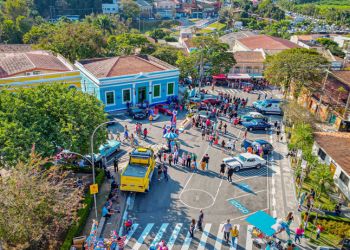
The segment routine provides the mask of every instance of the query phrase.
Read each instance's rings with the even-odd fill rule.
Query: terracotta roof
[[[336,163],[340,165],[343,170],[346,171],[349,176],[350,174],[350,156],[349,152],[350,142],[350,133],[342,132],[314,132],[316,142]]]
[[[234,57],[237,63],[263,63],[265,59],[261,51],[239,51],[234,53]]]
[[[57,72],[66,71],[70,70],[65,64],[56,57],[49,52],[41,51],[31,51],[33,52],[17,53],[0,53],[0,78],[4,78],[13,76],[17,74],[35,70],[45,70]]]
[[[102,58],[83,60],[79,62],[96,77],[99,78],[118,76],[127,75],[138,74],[141,72],[147,73],[148,72],[153,72],[166,70],[171,69],[175,69],[175,67],[170,65],[151,56],[135,55],[130,56],[124,56],[109,58]]]
[[[271,50],[283,50],[293,48],[301,48],[298,45],[288,40],[280,38],[270,36],[266,35],[257,35],[255,36],[254,36],[238,39],[239,42],[248,48],[252,50],[262,48],[260,49]]]
[[[337,78],[342,80],[342,82],[343,82],[350,86],[350,73],[349,69],[348,71],[342,70],[344,71],[332,71],[332,74],[336,76]]]
[[[0,53],[11,52],[26,52],[33,51],[31,45],[25,44],[0,44]]]

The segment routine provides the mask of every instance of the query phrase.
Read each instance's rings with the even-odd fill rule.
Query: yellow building
[[[78,70],[61,55],[55,55],[51,52],[39,50],[21,51],[0,51],[0,87],[12,88],[26,86],[26,87],[52,83],[64,83],[72,87],[80,88],[81,77],[80,76],[80,71]]]

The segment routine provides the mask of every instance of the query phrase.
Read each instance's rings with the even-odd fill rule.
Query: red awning
[[[226,80],[226,75],[224,74],[217,74],[219,75],[215,75],[214,74],[213,79],[220,80]]]

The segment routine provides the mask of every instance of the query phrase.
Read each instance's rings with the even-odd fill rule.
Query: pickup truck
[[[103,157],[108,157],[115,153],[115,152],[120,150],[121,144],[122,143],[116,140],[107,140],[107,142],[103,144],[99,147],[99,153],[94,155],[95,159],[96,162],[102,160]]]
[[[224,158],[223,160],[226,165],[230,168],[233,168],[235,172],[237,172],[242,169],[250,168],[254,168],[254,167],[259,169],[262,166],[266,164],[266,160],[257,155],[249,153],[242,153],[237,156],[233,157]]]
[[[126,168],[122,171],[121,176],[120,190],[124,191],[137,192],[145,192],[149,191],[151,181],[155,166],[155,162],[154,153],[151,148],[146,148],[140,147],[133,150],[130,154],[129,162]]]

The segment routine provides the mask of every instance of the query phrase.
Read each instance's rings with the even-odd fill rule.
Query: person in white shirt
[[[232,229],[232,224],[230,223],[230,219],[228,219],[226,223],[223,226],[222,231],[224,231],[224,239],[225,239],[227,244],[228,244],[230,237],[230,233]]]

